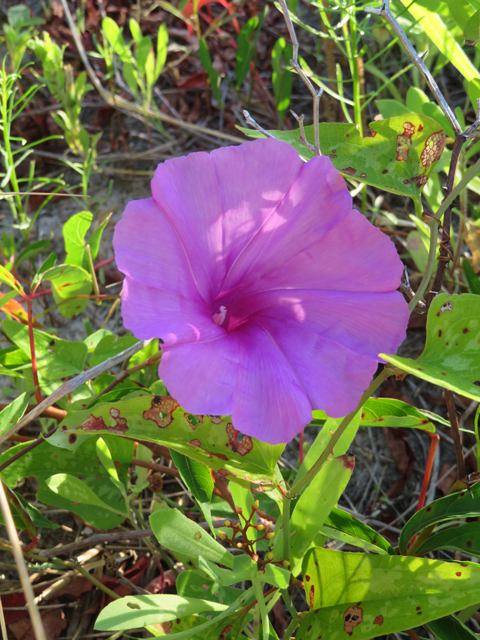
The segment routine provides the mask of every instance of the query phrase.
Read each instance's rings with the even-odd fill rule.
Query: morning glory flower
[[[122,313],[125,326],[139,339],[159,338],[163,340],[159,374],[173,397],[191,414],[231,415],[234,427],[241,432],[272,444],[289,442],[312,418],[312,409],[322,409],[331,417],[342,417],[354,409],[376,370],[381,352],[394,353],[405,336],[409,313],[406,302],[398,291],[403,267],[392,242],[355,209],[344,180],[327,157],[316,157],[305,164],[291,146],[277,140],[266,139],[165,161],[159,165],[152,181],[152,198],[130,202],[115,230],[114,245],[118,267],[125,275],[122,297]]]

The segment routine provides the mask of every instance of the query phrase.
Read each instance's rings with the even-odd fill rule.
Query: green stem
[[[334,447],[357,413],[372,394],[384,381],[392,372],[384,369],[371,383],[367,389],[362,395],[357,407],[344,418],[335,432],[332,436],[325,449],[315,463],[299,481],[293,485],[288,493],[289,497],[292,498],[306,485],[313,479],[330,454]]]
[[[287,589],[285,589],[281,591],[282,598],[284,603],[293,619],[297,619],[298,621],[298,613],[295,608],[292,601]]]
[[[291,499],[284,493],[283,500],[283,508],[282,512],[283,524],[283,559],[289,561],[290,559],[290,503]]]
[[[432,277],[435,264],[438,234],[439,224],[438,220],[432,217],[430,224],[430,242],[427,262],[424,274],[416,293],[409,303],[409,310],[413,311],[423,296],[429,284]]]
[[[480,170],[480,160],[479,158],[475,164],[474,164],[463,178],[458,184],[445,199],[439,209],[437,210],[436,217],[440,220],[446,210],[449,206],[475,176]]]
[[[284,640],[290,640],[290,637],[291,639],[293,633],[299,624],[300,621],[298,617],[296,618],[292,618],[291,622],[290,623],[284,633]]]
[[[254,579],[252,583],[257,601],[257,606],[260,616],[262,622],[263,632],[263,639],[268,640],[270,633],[270,629],[268,613],[266,607],[263,590],[262,583],[258,579]],[[258,630],[257,635],[255,640],[260,640],[260,635]]]

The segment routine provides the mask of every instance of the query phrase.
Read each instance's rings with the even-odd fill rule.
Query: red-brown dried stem
[[[440,439],[438,434],[430,434],[431,440],[430,447],[425,469],[424,473],[423,480],[418,503],[417,507],[417,511],[423,508],[425,504],[426,495],[430,479],[436,452]]]
[[[454,441],[457,467],[457,478],[460,479],[465,478],[467,474],[459,425],[452,391],[446,388],[444,392],[451,429],[452,437]]]
[[[34,336],[33,329],[32,300],[29,298],[26,299],[28,322],[28,329],[30,349],[31,354],[32,372],[33,383],[35,387],[35,397],[39,405],[43,400],[42,394],[40,388],[38,377],[37,364],[36,358]]]

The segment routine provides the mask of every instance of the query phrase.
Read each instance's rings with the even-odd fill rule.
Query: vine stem
[[[37,366],[33,327],[32,306],[32,302],[30,298],[27,298],[26,301],[28,321],[28,331],[30,348],[31,356],[32,374],[33,382],[35,389],[35,397],[38,404],[42,403],[43,399],[39,383]]]
[[[330,440],[323,452],[311,468],[298,482],[293,485],[287,495],[291,499],[306,485],[312,480],[327,459],[336,444],[352,420],[363,405],[373,393],[386,379],[393,372],[384,369],[371,383],[361,397],[357,407],[344,418]]]

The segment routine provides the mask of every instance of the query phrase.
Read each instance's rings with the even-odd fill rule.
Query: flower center
[[[214,322],[215,323],[220,326],[224,323],[227,313],[227,308],[223,305],[221,305],[218,312],[211,315]]]

